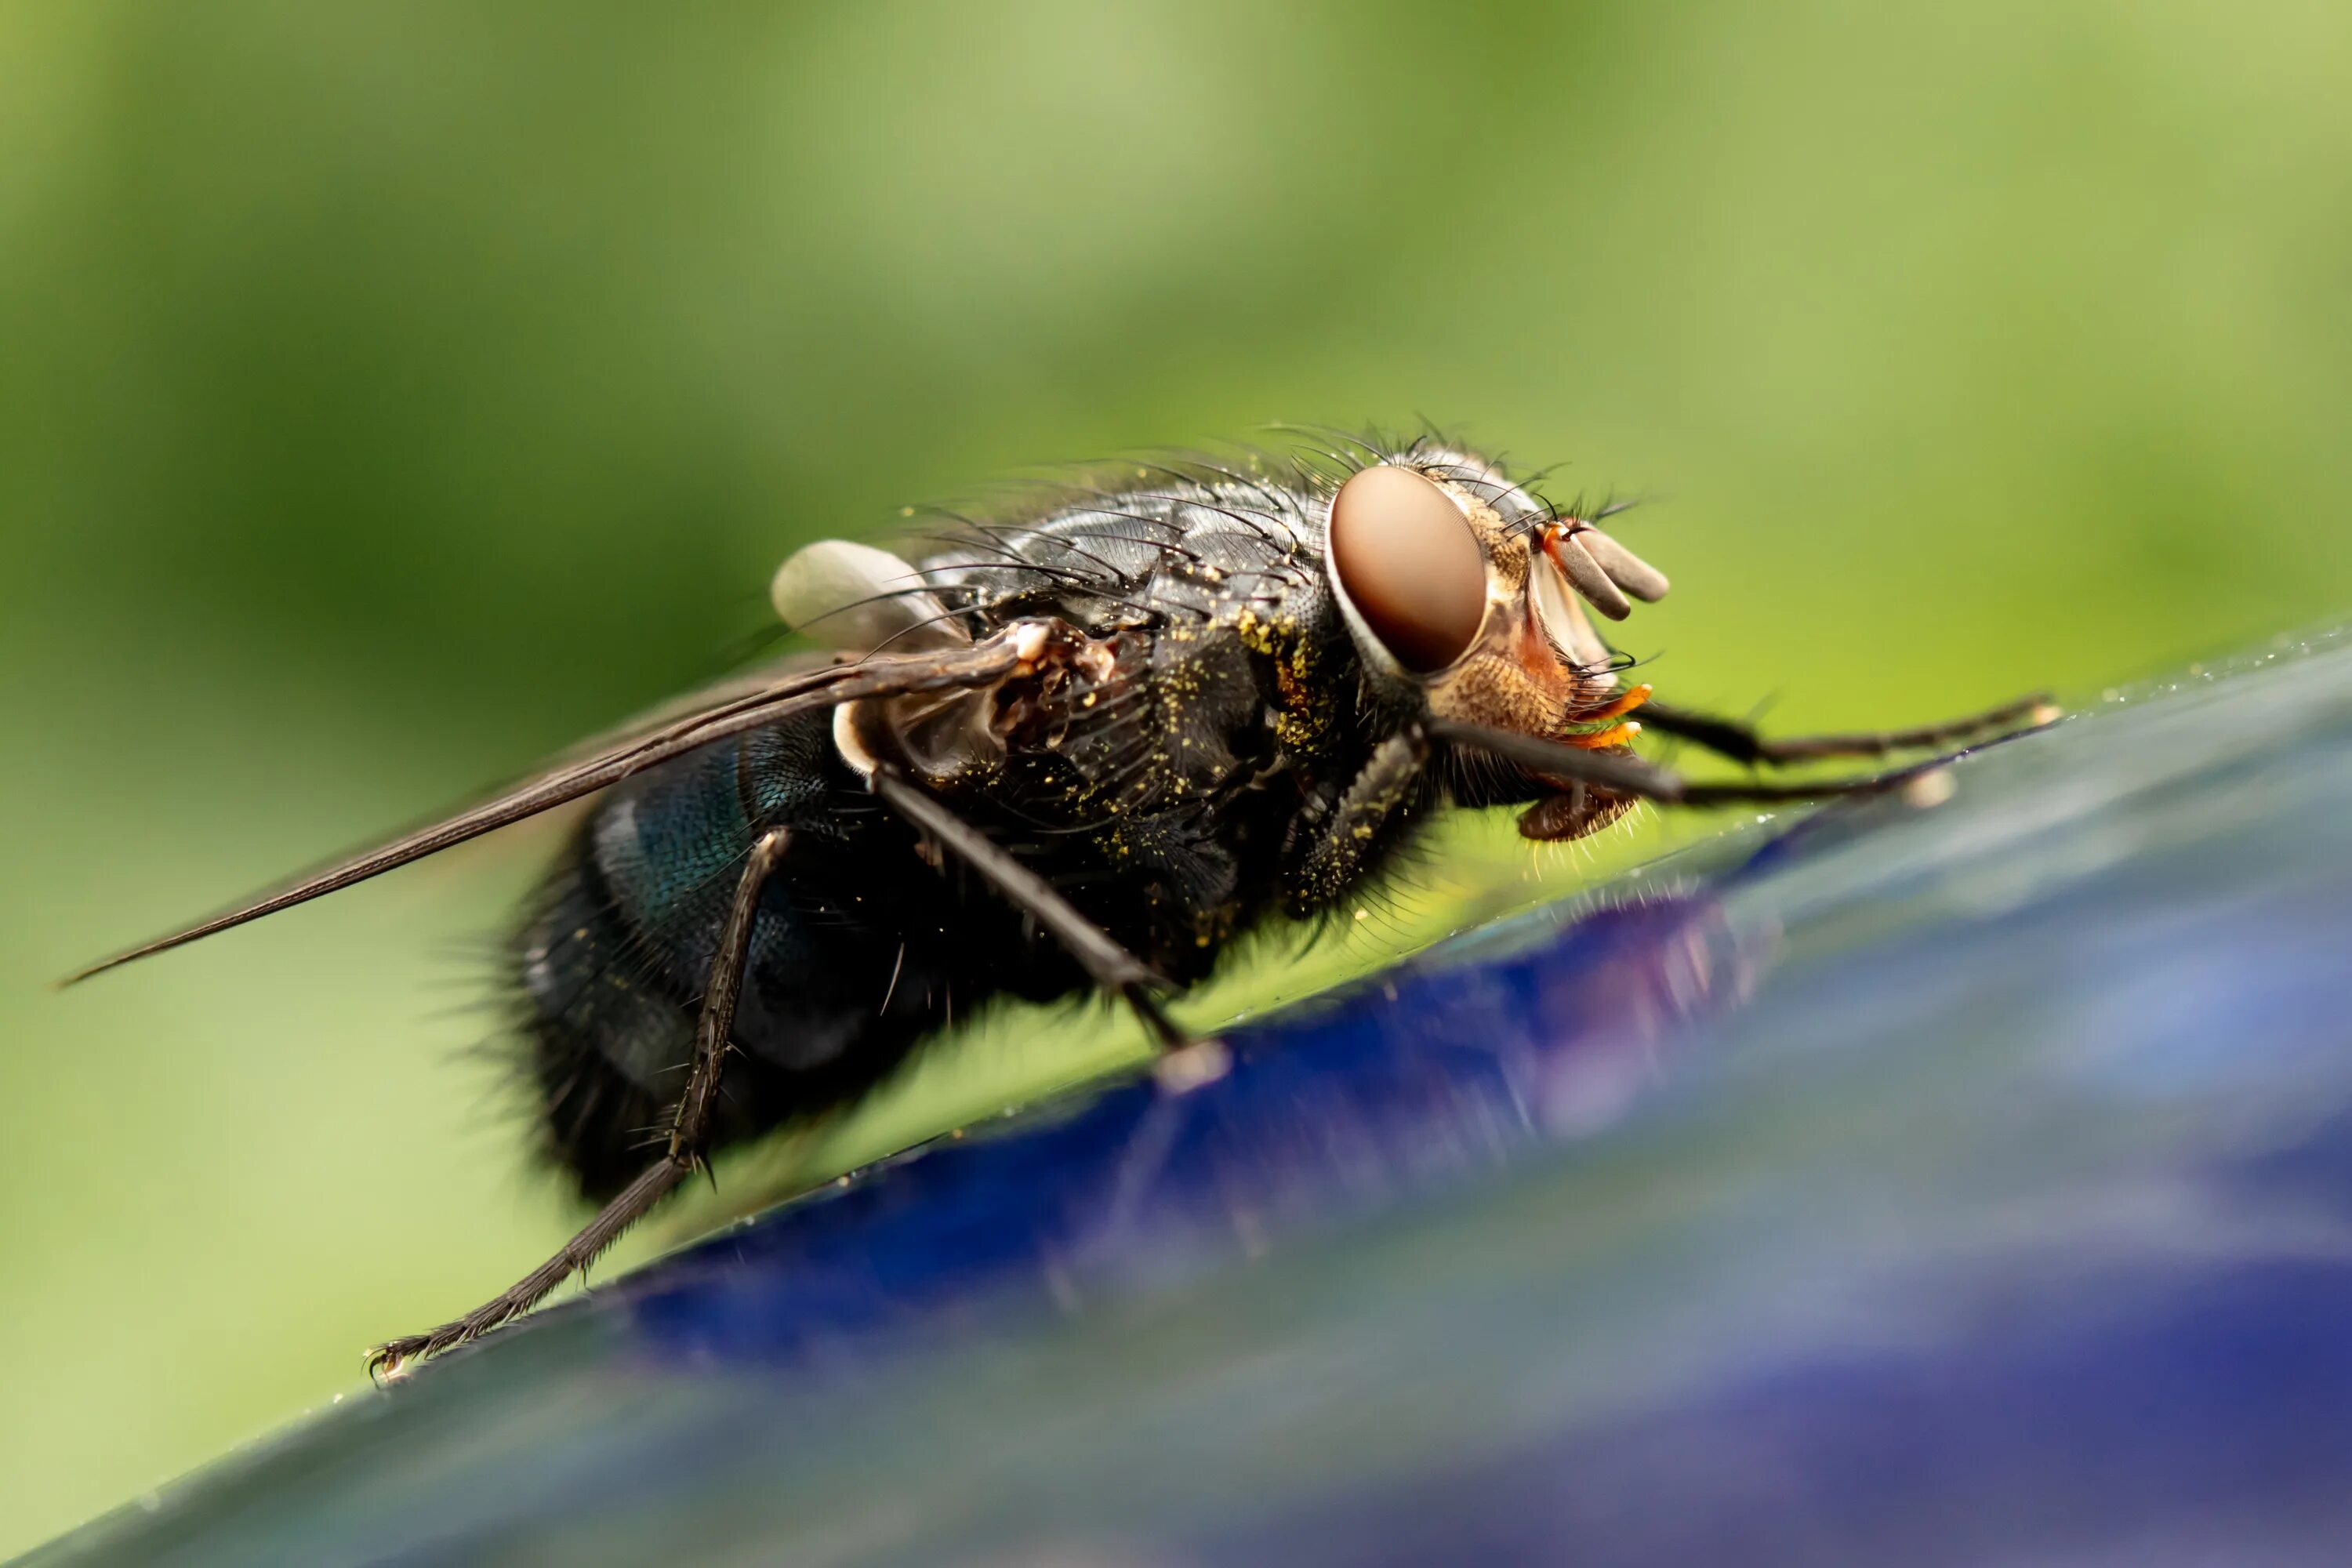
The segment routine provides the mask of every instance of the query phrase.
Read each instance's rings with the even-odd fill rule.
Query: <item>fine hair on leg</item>
[[[1104,993],[1123,998],[1142,1021],[1156,1047],[1164,1054],[1182,1049],[1192,1042],[1159,1005],[1156,993],[1166,985],[1162,978],[1075,908],[1042,877],[943,804],[885,765],[876,770],[871,784],[878,799],[983,878],[1005,901],[1030,917],[1056,939]]]
[[[1642,710],[1642,720],[1646,729],[1677,736],[1738,763],[1781,765],[1830,758],[1882,756],[1892,752],[1946,747],[2008,730],[2044,725],[2059,715],[2047,694],[2036,694],[1960,718],[1910,729],[1822,734],[1771,739],[1745,722],[1652,701]]]
[[[473,1311],[425,1333],[392,1341],[374,1348],[367,1356],[370,1373],[395,1381],[415,1363],[477,1338],[527,1310],[592,1261],[703,1163],[709,1112],[719,1089],[760,898],[790,842],[787,829],[765,831],[754,843],[736,888],[712,962],[698,1014],[686,1086],[677,1105],[665,1152],[545,1263]]]
[[[1431,737],[1450,744],[1475,749],[1515,763],[1543,778],[1599,787],[1610,793],[1666,804],[1696,806],[1742,804],[1784,804],[1830,796],[1870,795],[1890,791],[1948,764],[1949,758],[1937,757],[1900,768],[1848,778],[1791,784],[1692,782],[1677,772],[1627,755],[1599,752],[1512,731],[1444,719],[1433,719],[1426,723]]]

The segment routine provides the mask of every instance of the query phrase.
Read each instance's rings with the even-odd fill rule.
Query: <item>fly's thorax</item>
[[[814,545],[778,574],[775,598],[788,620],[849,654],[877,637],[889,647],[971,644],[1028,619],[1048,620],[1102,650],[1102,668],[1021,678],[982,691],[871,701],[844,710],[835,727],[838,751],[862,772],[887,754],[942,785],[1004,774],[1048,816],[1068,821],[1195,800],[1248,773],[1344,770],[1380,740],[1427,714],[1551,735],[1605,708],[1618,691],[1612,658],[1579,598],[1620,616],[1627,595],[1654,597],[1664,582],[1583,520],[1566,518],[1478,455],[1423,439],[1387,457],[1370,446],[1330,458],[1333,468],[1263,459],[1139,467],[1059,488],[1026,514],[954,519],[951,542],[910,561],[864,545]]]

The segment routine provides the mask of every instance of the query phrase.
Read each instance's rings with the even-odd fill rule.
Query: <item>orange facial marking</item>
[[[1595,711],[1580,716],[1582,721],[1597,722],[1619,718],[1636,710],[1648,700],[1653,693],[1653,687],[1647,683],[1632,688],[1608,705]]]
[[[1598,732],[1569,735],[1560,738],[1562,743],[1577,748],[1599,750],[1629,745],[1643,728],[1640,723],[1628,721]]]

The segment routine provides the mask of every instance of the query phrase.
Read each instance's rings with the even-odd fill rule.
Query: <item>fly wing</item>
[[[604,788],[623,778],[709,742],[780,721],[797,713],[865,698],[982,686],[1012,675],[1023,661],[1013,644],[1023,630],[1019,626],[975,645],[887,657],[723,682],[680,712],[656,715],[557,763],[485,802],[334,863],[196,923],[114,954],[68,976],[60,984],[71,984],[119,965],[171,949],[325,895]]]
[[[545,773],[647,739],[677,723],[708,714],[735,700],[758,697],[787,679],[824,669],[840,661],[820,653],[798,652],[723,676],[704,685],[671,696],[610,728],[577,741],[545,760],[540,772]]]

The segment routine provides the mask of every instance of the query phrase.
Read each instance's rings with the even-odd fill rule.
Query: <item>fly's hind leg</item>
[[[665,1152],[546,1262],[481,1307],[424,1334],[400,1339],[375,1347],[367,1357],[371,1374],[396,1380],[415,1363],[478,1337],[527,1310],[597,1258],[628,1228],[704,1163],[709,1115],[719,1089],[761,893],[782,858],[790,837],[781,828],[766,832],[755,842],[735,890],[700,1005],[686,1085],[674,1112]]]
[[[1221,1041],[1193,1039],[1166,1013],[1158,997],[1167,982],[1073,906],[1042,877],[940,802],[887,766],[876,769],[870,783],[877,798],[982,877],[1010,905],[1028,915],[1060,942],[1104,994],[1122,999],[1139,1016],[1160,1055],[1154,1072],[1165,1087],[1188,1089],[1223,1077],[1230,1059]]]
[[[1908,729],[1769,739],[1744,722],[1651,701],[1642,710],[1645,729],[1675,735],[1746,765],[1783,765],[1829,758],[1878,756],[1899,751],[1941,748],[1978,740],[2007,731],[2048,725],[2060,712],[2046,694],[2037,694],[1956,720]]]

